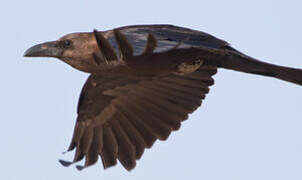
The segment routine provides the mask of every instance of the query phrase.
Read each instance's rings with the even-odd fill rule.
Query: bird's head
[[[57,40],[43,43],[34,46],[28,49],[24,54],[25,57],[54,57],[59,59],[65,62],[75,68],[82,71],[87,72],[92,72],[97,67],[93,59],[93,54],[99,52],[98,48],[97,43],[92,33],[73,33],[64,36]]]

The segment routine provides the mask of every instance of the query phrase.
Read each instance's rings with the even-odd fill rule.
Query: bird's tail
[[[280,66],[276,66],[273,68],[275,73],[276,73],[275,78],[276,78],[290,82],[300,85],[302,85],[302,70],[300,69],[291,68],[287,67]]]
[[[261,75],[272,77],[300,85],[302,85],[302,69],[299,69],[275,65],[263,62],[250,57],[240,53],[229,51],[228,52],[228,56],[223,61],[222,59],[218,62],[216,62],[218,66],[224,68],[243,72]]]

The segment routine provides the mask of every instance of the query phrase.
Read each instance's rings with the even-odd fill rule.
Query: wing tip
[[[73,164],[73,162],[67,161],[60,159],[59,158],[59,162],[62,166],[67,167],[68,167]]]
[[[79,171],[83,171],[81,170],[85,169],[86,166],[78,165],[76,165],[76,169]]]

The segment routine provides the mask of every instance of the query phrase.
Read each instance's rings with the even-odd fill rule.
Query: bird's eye
[[[68,40],[64,40],[64,42],[63,40],[65,47],[69,47],[71,45],[71,41],[67,39]]]
[[[67,39],[60,41],[59,44],[60,47],[65,49],[71,47],[72,43],[71,40]]]

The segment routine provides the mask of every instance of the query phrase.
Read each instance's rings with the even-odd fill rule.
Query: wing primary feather
[[[159,91],[159,90],[164,92],[172,96],[177,98],[180,97],[185,100],[190,101],[196,101],[200,99],[200,95],[201,93],[199,90],[198,93],[193,95],[190,93],[185,93],[182,91],[177,89],[170,86],[162,86],[152,82],[153,83],[146,83],[146,86],[154,89]]]
[[[164,98],[159,97],[159,95],[151,91],[146,88],[140,86],[138,87],[137,88],[137,94],[139,94],[145,98],[152,102],[153,100],[154,104],[156,104],[164,108],[168,111],[172,113],[174,113],[183,116],[183,113],[181,112],[185,112],[189,111],[187,109],[172,102]]]
[[[131,45],[128,41],[125,35],[122,34],[119,30],[115,29],[113,31],[119,48],[122,59],[126,61],[131,59],[133,56],[133,49]]]
[[[213,79],[209,74],[208,72],[202,71],[197,71],[195,72],[190,74],[186,74],[180,77],[183,77],[184,79],[188,79],[196,81],[212,81]]]
[[[96,127],[94,128],[92,128],[91,131],[93,131],[93,135],[92,140],[90,143],[89,150],[88,150],[86,155],[84,156],[86,157],[85,161],[85,165],[83,166],[77,166],[75,167],[79,170],[83,170],[83,169],[96,163],[98,159],[98,155],[99,153],[98,148],[100,143],[100,132],[98,128]]]
[[[59,162],[62,166],[67,167],[68,167],[73,164],[73,162],[67,161],[60,159],[59,158]]]
[[[137,96],[143,99],[147,102],[154,105],[154,106],[158,106],[158,107],[163,109],[167,113],[172,113],[176,116],[182,119],[186,119],[188,118],[187,114],[182,111],[184,110],[180,108],[169,102],[163,100],[156,97],[150,97],[145,95],[145,92],[137,92]]]
[[[201,101],[200,99],[195,97],[191,97],[188,95],[183,95],[176,92],[178,91],[170,91],[164,88],[159,88],[161,87],[154,86],[151,84],[145,83],[147,84],[144,84],[148,89],[153,91],[154,93],[158,94],[158,96],[168,100],[183,107],[190,108],[188,109],[193,108],[190,106],[197,106],[197,107],[201,105]]]
[[[68,151],[70,151],[74,149],[79,143],[80,140],[84,131],[84,129],[80,122],[77,122],[75,126],[75,128],[71,143],[68,149]]]
[[[180,123],[182,120],[182,119],[178,117],[173,115],[172,113],[168,113],[157,106],[156,106],[151,103],[149,103],[143,99],[137,99],[137,104],[147,108],[147,110],[151,112],[155,116],[161,120],[170,127],[173,129],[171,130],[177,130],[179,129],[181,125]]]
[[[76,165],[77,170],[81,171],[82,170],[86,167],[81,165]]]
[[[153,84],[157,86],[169,89],[172,91],[176,91],[181,92],[185,94],[189,94],[187,95],[192,96],[200,97],[203,92],[197,88],[190,88],[176,84],[170,83],[171,82],[159,81],[154,81]]]
[[[84,154],[86,155],[88,152],[92,143],[93,139],[93,127],[89,126],[88,125],[85,129],[82,137],[79,144],[79,147]]]
[[[116,117],[114,117],[110,120],[110,124],[112,128],[114,133],[117,140],[118,146],[118,158],[122,165],[129,171],[135,167],[136,163],[135,158],[136,160],[136,152],[135,147],[131,142],[126,133],[124,132],[119,123],[120,122],[116,120]]]
[[[104,138],[103,146],[101,154],[103,165],[105,169],[106,169],[117,164],[118,146],[116,139],[113,133],[112,129],[108,123],[106,123],[104,129],[103,140]]]
[[[140,159],[143,153],[146,146],[146,142],[145,142],[143,137],[140,133],[129,120],[118,111],[117,110],[116,117],[116,118],[119,122],[121,127],[126,134],[127,134],[133,145],[135,145],[136,151],[136,159]]]
[[[83,159],[84,158],[84,154],[78,146],[76,149],[76,151],[74,157],[73,163],[77,162]]]
[[[96,30],[94,30],[93,33],[98,45],[99,49],[104,57],[106,61],[115,60],[117,60],[118,59],[115,52],[113,48],[110,44],[104,37],[101,32],[99,32]]]
[[[95,137],[94,137],[97,144],[97,151],[99,155],[102,151],[103,147],[103,134],[104,130],[103,125],[98,125],[100,126],[95,127],[95,131],[94,133]]]
[[[84,158],[84,154],[82,150],[83,149],[79,147],[83,145],[80,145],[80,142],[84,134],[85,129],[85,125],[81,122],[79,120],[76,124],[76,128],[74,134],[73,140],[72,140],[76,145],[76,151],[74,157],[73,163],[77,162],[83,159]]]
[[[155,49],[157,45],[157,42],[155,37],[153,37],[155,36],[149,33],[148,36],[148,38],[146,44],[145,49],[143,53],[144,54],[148,54],[153,53],[153,52]]]
[[[167,77],[166,77],[161,80],[166,81],[167,81],[177,84],[185,86],[192,88],[204,88],[205,90],[209,90],[208,85],[205,84],[199,81],[195,81],[190,79],[186,79],[182,77],[173,76],[169,76]]]
[[[186,81],[179,81],[172,79],[163,79],[160,81],[166,84],[171,84],[171,86],[175,86],[170,88],[176,88],[176,87],[180,89],[181,90],[187,90],[187,92],[194,92],[194,91],[199,93],[200,94],[206,94],[210,91],[209,90],[208,86],[204,85],[204,83],[200,82],[199,83],[194,85],[193,83],[190,84]]]
[[[151,148],[154,143],[156,139],[156,135],[154,133],[151,129],[150,127],[146,126],[146,124],[144,124],[140,118],[139,118],[134,114],[128,111],[129,110],[122,105],[119,104],[121,103],[116,102],[115,105],[119,110],[124,117],[126,118],[133,124],[143,137],[147,148]]]
[[[166,140],[170,134],[171,132],[171,128],[169,127],[164,123],[155,117],[149,112],[144,108],[146,107],[141,107],[140,105],[133,103],[132,102],[132,101],[128,99],[127,104],[127,109],[129,109],[132,114],[135,113],[142,121],[145,124],[149,127],[160,140]],[[125,100],[124,103],[122,104],[125,104]]]

